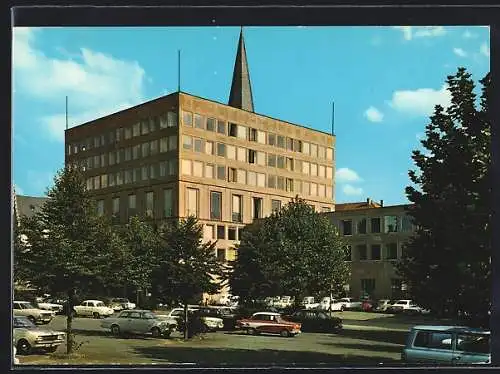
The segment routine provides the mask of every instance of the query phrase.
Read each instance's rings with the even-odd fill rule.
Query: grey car
[[[454,365],[467,364],[487,364],[491,362],[490,336],[490,331],[486,330],[461,326],[416,326],[411,329],[407,338],[406,345],[402,353],[402,361],[409,363]]]
[[[124,333],[141,334],[150,334],[154,337],[168,337],[177,327],[177,321],[170,318],[161,318],[148,310],[124,310],[119,313],[117,317],[109,317],[104,319],[101,323],[101,327],[110,330],[112,334],[117,336]]]

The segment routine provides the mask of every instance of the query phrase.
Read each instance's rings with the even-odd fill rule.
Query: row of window
[[[374,261],[385,260],[396,260],[399,258],[398,253],[398,244],[394,242],[392,243],[388,243],[383,245],[383,248],[381,244],[372,244],[369,246],[364,243],[355,245],[354,250],[355,248],[354,254],[352,250],[352,246],[348,245],[347,248],[346,261],[363,261],[370,260]]]
[[[361,292],[362,296],[373,296],[375,289],[376,284],[375,279],[371,278],[367,278],[365,279],[361,279]],[[401,279],[397,278],[391,278],[391,299],[397,299],[403,297],[403,283]]]
[[[194,137],[187,135],[183,135],[182,144],[184,150],[187,150],[217,156],[252,164],[278,168],[314,176],[331,179],[333,178],[333,168],[329,166],[298,160],[293,158],[275,154],[239,147],[222,143],[217,143],[199,138]]]
[[[68,154],[76,154],[80,152],[108,145],[117,143],[123,140],[127,140],[132,138],[151,133],[159,129],[163,129],[171,127],[176,127],[178,122],[177,113],[173,112],[170,112],[157,116],[144,119],[132,125],[122,127],[112,130],[106,134],[101,134],[97,136],[84,139],[80,144],[70,144],[68,147]]]
[[[295,152],[299,152],[309,155],[314,158],[318,158],[326,160],[333,160],[333,149],[319,145],[271,133],[229,122],[228,124],[225,121],[200,115],[200,114],[183,111],[182,116],[183,125],[189,127],[193,127],[241,139],[269,145]]]
[[[83,159],[83,164],[84,170],[90,170],[94,168],[98,168],[116,165],[121,163],[148,157],[153,156],[159,153],[163,153],[177,149],[177,135],[173,135],[169,136],[128,147],[121,148],[117,150],[114,150],[104,154],[97,155]]]
[[[383,217],[364,218],[360,218],[353,222],[353,219],[340,220],[340,231],[342,235],[347,236],[358,234],[368,234],[368,228],[370,233],[382,233],[382,222],[383,224],[383,233],[400,232],[411,232],[414,230],[411,217],[407,215],[398,216],[394,215],[388,215]]]
[[[87,190],[96,190],[110,187],[119,186],[144,181],[165,178],[177,174],[177,162],[174,158],[170,160],[162,161],[154,164],[118,171],[111,173],[103,174],[91,177],[87,179]]]
[[[293,179],[280,176],[239,169],[193,160],[184,159],[181,163],[181,174],[191,176],[215,179],[246,185],[275,189],[290,192],[295,192],[303,195],[333,198],[333,187],[321,184]]]

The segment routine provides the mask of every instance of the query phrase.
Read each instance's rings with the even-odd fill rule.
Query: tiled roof
[[[367,202],[368,201],[365,201],[361,202],[345,203],[339,204],[335,204],[335,211],[345,211],[362,209],[373,208],[378,208],[382,207],[382,205],[373,201]]]
[[[16,195],[16,215],[29,217],[33,216],[35,212],[39,211],[42,206],[48,199],[47,197],[34,197],[30,196]]]

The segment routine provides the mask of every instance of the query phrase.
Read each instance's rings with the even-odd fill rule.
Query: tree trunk
[[[67,347],[66,352],[68,355],[72,353],[73,349],[73,340],[72,327],[73,313],[72,315],[74,300],[74,290],[73,288],[69,290],[68,291],[67,316],[66,342]]]
[[[187,301],[184,301],[184,318],[185,322],[184,335],[184,340],[188,340],[188,305]]]

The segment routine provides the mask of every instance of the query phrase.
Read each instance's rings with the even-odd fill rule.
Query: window
[[[118,186],[123,184],[123,171],[118,171],[116,174],[116,183]]]
[[[328,179],[332,179],[333,177],[333,171],[332,167],[326,167],[326,178]]]
[[[315,144],[311,144],[310,147],[310,155],[315,158],[319,157],[318,156],[318,146]]]
[[[294,187],[293,179],[287,178],[286,179],[286,191],[289,192],[293,192],[294,190],[293,185]]]
[[[148,157],[150,152],[150,143],[148,142],[146,142],[141,144],[141,149],[142,157]]]
[[[113,173],[112,173],[108,175],[108,182],[110,187],[115,186],[116,184],[116,175]]]
[[[140,125],[141,127],[140,123],[135,123],[132,128],[132,133],[133,137],[139,136],[140,134],[140,128],[141,130]]]
[[[294,171],[294,160],[292,158],[288,158],[287,156],[286,161],[286,169],[290,171]]]
[[[178,171],[177,169],[178,167],[177,160],[173,159],[172,159],[168,161],[169,169],[169,175],[176,175]]]
[[[268,154],[267,157],[267,165],[271,167],[276,167],[276,158],[277,156],[272,154]]]
[[[140,156],[140,145],[135,145],[132,149],[132,156],[134,160],[138,159]],[[114,159],[114,154],[113,156],[113,161]],[[110,152],[110,156],[111,158],[111,154]]]
[[[329,160],[333,160],[333,149],[331,148],[327,148],[326,151],[326,158]]]
[[[322,206],[321,208],[321,212],[330,212],[331,210],[331,208],[329,207]]]
[[[183,149],[187,150],[191,150],[193,145],[192,146],[193,140],[193,138],[192,137],[187,135],[183,135]]]
[[[257,141],[257,129],[251,128],[249,128],[249,141]]]
[[[131,147],[127,147],[126,149],[125,147],[125,161],[130,161],[132,158],[132,149]]]
[[[237,150],[237,157],[238,161],[245,162],[246,162],[247,158],[247,153],[245,148],[238,147]]]
[[[205,167],[205,177],[208,178],[214,178],[214,165],[210,164],[206,164]]]
[[[192,164],[191,160],[187,160],[183,159],[182,162],[182,174],[185,175],[189,175],[193,174],[191,172]]]
[[[344,236],[351,235],[352,235],[352,220],[343,220],[341,221],[342,227],[342,233]]]
[[[265,166],[266,164],[266,153],[264,152],[256,152],[257,158],[257,164],[260,165]]]
[[[276,188],[282,190],[286,189],[285,188],[285,184],[284,177],[282,177],[278,176],[277,179]]]
[[[291,138],[287,138],[286,140],[287,150],[292,151],[293,151],[293,139]]]
[[[271,200],[271,208],[273,212],[276,212],[280,211],[281,207],[281,201],[279,200]]]
[[[218,120],[217,123],[217,132],[220,134],[226,134],[226,123],[224,121],[220,120]]]
[[[223,143],[217,143],[217,156],[224,157],[226,156],[226,145]]]
[[[247,182],[249,185],[256,186],[257,182],[257,180],[256,173],[252,171],[248,171],[247,176]]]
[[[352,250],[350,245],[346,245],[344,249],[345,249],[345,256],[344,261],[352,261]]]
[[[367,232],[367,220],[366,218],[362,218],[358,220],[357,225],[357,233],[360,234],[366,234]]]
[[[356,248],[358,255],[359,260],[367,260],[367,248],[366,244],[359,244],[361,245],[357,245]]]
[[[263,200],[262,198],[254,197],[252,198],[253,208],[253,212],[252,217],[253,219],[262,218],[262,208]]]
[[[309,162],[307,162],[303,161],[302,166],[302,173],[305,174],[309,175],[310,171],[310,166]]]
[[[241,184],[246,184],[246,171],[241,169],[238,169],[237,172],[237,182]]]
[[[168,127],[176,127],[177,125],[177,113],[173,112],[169,112],[167,113],[168,123]]]
[[[112,199],[112,213],[114,217],[118,217],[119,216],[120,208],[120,198],[118,197],[116,197]]]
[[[307,182],[303,181],[302,184],[302,191],[304,195],[310,195],[310,182]]]
[[[237,240],[237,231],[236,227],[231,226],[229,227],[228,228],[228,240]]]
[[[225,239],[226,235],[225,230],[225,226],[223,225],[217,225],[217,239]]]
[[[150,179],[154,179],[157,178],[158,174],[158,164],[151,164],[149,168],[149,177]]]
[[[94,157],[94,166],[95,168],[99,168],[101,166],[100,163],[100,157],[101,156],[97,155],[95,156]]]
[[[200,161],[193,161],[192,164],[193,172],[193,176],[198,177],[203,177],[203,163]]]
[[[278,135],[277,138],[277,146],[281,148],[285,148],[285,137],[280,135]]]
[[[101,188],[100,183],[100,176],[95,176],[94,179],[94,187],[95,189],[99,189]]]
[[[379,233],[381,232],[380,225],[380,218],[371,218],[371,232],[374,233]]]
[[[150,151],[151,155],[154,155],[158,153],[158,140],[154,140],[150,142]]]
[[[238,125],[237,125],[233,123],[229,123],[229,130],[228,135],[232,137],[237,137],[238,133]]]
[[[302,152],[305,154],[309,155],[310,151],[310,143],[306,142],[303,142],[302,147]]]
[[[491,353],[490,340],[490,336],[485,334],[476,334],[470,333],[468,334],[461,334],[457,335],[457,345],[456,350],[458,351],[476,354],[486,354]]]
[[[236,158],[236,149],[235,147],[231,145],[227,145],[226,148],[226,154],[227,158],[235,160]]]
[[[223,248],[217,248],[216,251],[217,260],[221,262],[224,262],[226,259],[226,250]]]
[[[361,279],[361,290],[363,294],[368,295],[372,295],[375,289],[375,279]]]
[[[198,217],[199,197],[199,189],[187,188],[186,199],[186,212],[187,216],[193,216]]]
[[[255,164],[256,162],[256,151],[254,150],[249,149],[248,152],[248,162],[251,164]]]
[[[313,196],[317,196],[317,184],[311,182],[310,187],[310,195]]]
[[[182,115],[183,125],[186,126],[192,127],[192,113],[188,112],[182,111]]]
[[[244,140],[248,139],[247,138],[247,128],[245,126],[239,125],[238,126],[238,138]]]
[[[177,148],[177,136],[175,135],[171,135],[173,136],[169,136],[169,142],[168,149],[171,150],[176,150]]]
[[[277,177],[274,175],[268,175],[268,180],[267,187],[270,188],[276,188],[276,181]]]
[[[149,118],[149,132],[153,132],[156,131],[157,127],[159,127],[159,117],[155,116],[156,117]]]
[[[261,130],[257,131],[257,142],[262,144],[266,144],[266,133],[263,131],[259,131]]]
[[[226,170],[225,166],[219,165],[217,165],[217,179],[221,180],[225,180],[226,178]]]
[[[163,206],[163,211],[164,217],[172,217],[173,215],[173,193],[172,189],[164,189],[163,192],[163,199],[164,197]]]
[[[398,217],[396,216],[385,216],[384,219],[384,225],[385,233],[396,232],[398,231]]]
[[[100,138],[101,137],[98,136],[94,137],[94,148],[100,147]]]
[[[134,194],[130,194],[132,195],[128,195],[128,216],[130,217],[135,215],[136,209],[136,195]]]
[[[318,146],[318,157],[321,159],[325,159],[326,157],[326,148],[323,146]]]
[[[372,244],[371,247],[371,260],[380,260],[381,258],[381,245],[379,244]]]
[[[310,166],[310,175],[315,176],[319,175],[318,174],[318,165],[314,163],[311,163]]]
[[[412,232],[413,230],[413,222],[412,217],[411,217],[407,215],[403,215],[401,218],[401,231],[404,232]]]
[[[402,281],[401,279],[392,278],[391,281],[391,297],[394,299],[400,299],[402,296],[403,298]]]
[[[103,216],[104,214],[104,200],[98,200],[97,203],[97,215],[99,216]]]
[[[141,178],[141,169],[139,168],[134,168],[133,177],[133,182],[136,182],[140,180]]]
[[[396,260],[397,258],[397,243],[389,243],[387,244],[386,245],[386,259],[389,260]]]
[[[146,212],[145,210],[146,217],[151,218],[155,217],[154,216],[154,192],[150,191],[148,193],[147,191],[145,195],[146,203]]]
[[[318,168],[318,176],[322,178],[325,178],[326,176],[326,167],[323,165],[319,165]]]
[[[208,240],[210,240],[214,239],[214,226],[212,225],[205,225],[204,228],[204,238]]]
[[[430,348],[437,349],[448,350],[452,351],[452,333],[447,332],[435,331],[418,331],[413,344],[416,347]]]
[[[205,128],[204,123],[204,117],[198,114],[194,114],[194,119],[195,127],[200,129],[204,129]]]
[[[213,132],[215,131],[215,126],[216,120],[213,118],[207,118],[206,129]]]
[[[221,220],[222,218],[221,212],[222,206],[222,193],[213,191],[211,192],[210,193],[210,219]]]
[[[321,184],[319,184],[318,187],[318,196],[323,197],[325,197],[325,187],[326,189],[325,185]]]
[[[257,173],[257,186],[261,187],[265,187],[266,185],[266,174],[262,173]]]
[[[237,172],[236,168],[233,168],[229,167],[228,170],[228,182],[237,182]]]
[[[143,180],[143,181],[148,179],[148,171],[149,171],[147,166],[142,166],[141,169],[141,180]]]
[[[164,129],[168,127],[168,114],[166,115],[161,115],[160,118],[160,129]]]
[[[284,169],[285,167],[285,157],[283,156],[278,156],[277,159],[277,167],[280,168]]]
[[[276,135],[272,133],[268,133],[268,144],[274,146],[276,145]]]
[[[242,222],[242,216],[243,204],[242,206],[243,199],[241,195],[232,195],[232,222]]]
[[[301,152],[302,150],[302,141],[295,139],[294,138],[293,145],[293,151],[297,152]]]
[[[101,188],[105,188],[108,187],[108,178],[107,174],[103,174],[102,176],[101,174]]]
[[[160,168],[160,172],[159,170],[160,176],[160,177],[164,177],[168,175],[168,165],[167,161],[163,161],[159,163]]]

